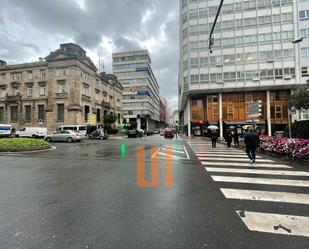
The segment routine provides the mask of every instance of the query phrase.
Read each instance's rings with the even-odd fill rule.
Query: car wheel
[[[89,139],[92,140],[94,138],[91,136],[89,136]]]
[[[68,139],[67,137],[67,142],[70,143],[74,142],[73,141],[73,140],[70,136]]]
[[[32,135],[32,138],[35,139],[38,137],[36,135]]]
[[[15,135],[16,138],[20,138],[20,135]]]
[[[45,140],[50,143],[51,141],[52,143],[52,139],[49,137],[48,136]]]
[[[100,136],[100,140],[104,140],[104,137],[102,136]]]

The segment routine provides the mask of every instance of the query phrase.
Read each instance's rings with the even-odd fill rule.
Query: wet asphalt
[[[249,231],[234,211],[240,209],[245,205],[251,205],[247,202],[227,201],[183,139],[166,140],[159,136],[142,139],[130,139],[95,141],[86,140],[75,144],[55,143],[56,150],[46,152],[0,156],[0,249],[54,249],[70,248],[74,249],[91,248],[118,248],[151,249],[170,248],[193,249],[198,248],[221,249],[245,248],[268,249],[309,249],[309,238],[261,233]],[[142,188],[137,185],[136,152],[138,146],[145,149],[145,171],[149,172],[152,152],[156,149],[166,145],[186,146],[190,159],[173,159],[173,185],[170,189],[164,185],[164,173],[166,162],[163,156],[159,161],[159,186],[154,188]],[[308,216],[308,208],[296,206],[292,213]],[[279,204],[269,203],[270,208]]]

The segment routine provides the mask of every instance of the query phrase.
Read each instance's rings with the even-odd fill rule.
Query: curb
[[[17,154],[21,154],[36,153],[50,151],[55,150],[56,148],[55,146],[51,146],[51,148],[47,149],[40,150],[28,151],[11,152],[0,152],[0,155],[7,155],[14,154],[12,155]]]

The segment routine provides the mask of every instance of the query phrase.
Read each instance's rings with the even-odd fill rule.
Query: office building
[[[299,0],[299,21],[300,37],[298,38],[302,38],[302,41],[299,43],[301,56],[300,58],[301,70],[302,80],[303,82],[307,82],[309,78],[309,1],[307,0]],[[304,110],[302,111],[298,111],[297,115],[294,119],[301,120],[308,120],[309,118],[309,110]]]
[[[160,108],[159,87],[151,67],[151,59],[148,50],[142,50],[140,51],[131,51],[127,52],[113,53],[113,72],[124,87],[123,96],[123,117],[125,122],[137,122],[137,127],[147,131],[153,131],[153,129],[157,127],[160,121]]]
[[[298,5],[297,0],[225,0],[213,34],[214,42],[211,52],[208,48],[209,44],[208,39],[220,1],[208,0],[180,0],[180,54],[179,101],[180,121],[188,135],[193,131],[199,134],[203,134],[208,124],[217,124],[220,129],[220,136],[224,136],[224,130],[230,126],[244,127],[253,121],[249,116],[249,103],[258,100],[262,102],[262,115],[254,119],[256,125],[264,132],[268,134],[278,130],[283,130],[288,123],[288,99],[292,88],[301,83],[300,76],[299,54],[298,45],[291,42],[299,36]]]

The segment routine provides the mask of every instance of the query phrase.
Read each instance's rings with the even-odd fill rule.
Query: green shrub
[[[30,151],[47,149],[51,147],[48,142],[41,140],[26,138],[3,138],[5,139],[0,139],[0,152],[13,152]]]
[[[292,137],[295,138],[301,138],[308,139],[309,137],[309,120],[305,120],[303,121],[299,121],[295,122],[291,125],[292,133]],[[288,126],[287,126],[284,131],[283,136],[285,137],[289,137],[289,130]]]

